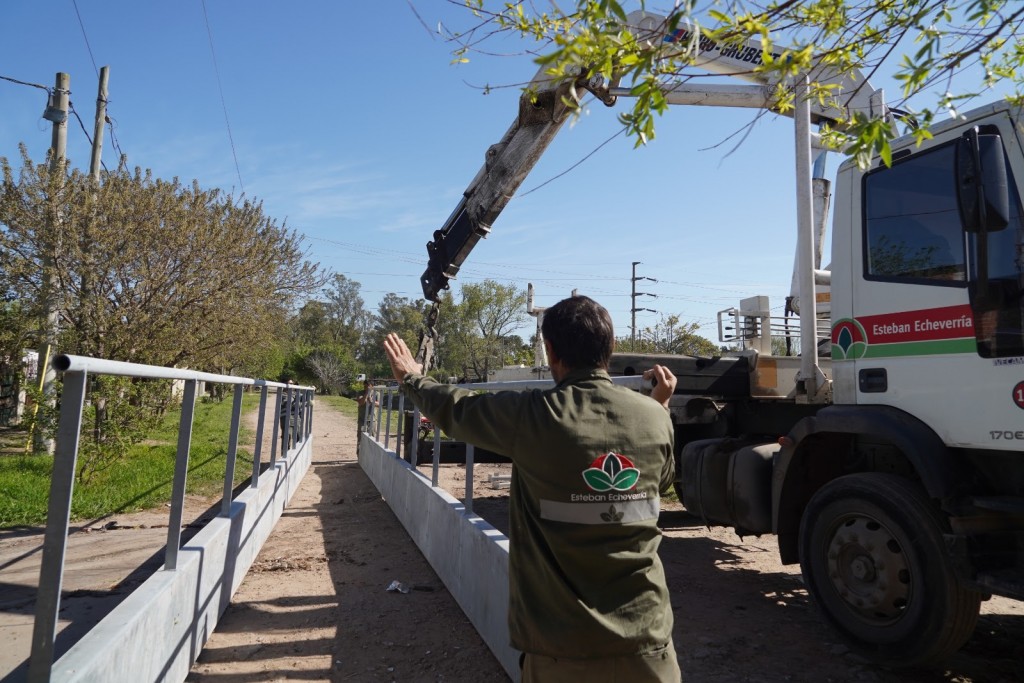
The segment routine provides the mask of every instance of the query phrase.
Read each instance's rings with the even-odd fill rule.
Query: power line
[[[99,70],[91,48],[77,3],[77,0],[72,0],[75,11],[89,55],[96,73],[99,74]]]
[[[208,18],[205,0],[201,0],[202,9],[207,31],[215,74],[225,119],[229,140],[239,182],[240,189],[244,194],[244,187],[241,176],[227,109],[213,41],[212,34]]]
[[[5,76],[0,76],[0,79],[21,85],[28,86],[44,90],[48,92],[52,89],[44,85],[23,81],[13,78]]]
[[[119,159],[118,164],[120,166],[125,156],[120,146],[115,133],[115,120],[111,118],[108,113],[106,120],[110,134],[111,143],[117,154]]]
[[[93,145],[93,141],[72,102],[69,99],[69,110],[74,116],[78,123],[91,148]],[[101,158],[100,162],[104,170],[109,172],[105,164]]]
[[[78,122],[83,133],[88,141],[90,146],[92,146],[93,142],[73,104],[69,99],[69,109],[70,111]]]
[[[601,149],[625,132],[626,128],[623,127],[575,163],[563,171],[522,193],[517,193],[516,198],[522,198],[538,190],[567,174],[582,164]]]

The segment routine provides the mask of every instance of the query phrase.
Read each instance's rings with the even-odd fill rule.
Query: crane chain
[[[421,329],[419,339],[419,347],[416,356],[416,361],[422,365],[422,371],[424,375],[433,367],[435,356],[434,344],[437,337],[437,330],[436,328],[440,305],[438,301],[434,301],[431,306],[425,317],[424,325]]]

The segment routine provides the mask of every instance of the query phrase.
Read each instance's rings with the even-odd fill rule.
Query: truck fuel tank
[[[691,442],[684,447],[681,454],[679,477],[682,502],[689,512],[701,518],[708,526],[732,526],[740,535],[772,533],[772,472],[774,455],[781,447],[776,443],[751,443],[737,439],[706,439]]]

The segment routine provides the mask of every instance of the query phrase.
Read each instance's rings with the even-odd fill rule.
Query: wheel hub
[[[899,542],[886,528],[873,519],[862,515],[846,517],[836,529],[827,550],[828,572],[830,580],[837,592],[851,609],[862,618],[874,622],[890,622],[900,617],[910,598],[911,585],[907,559]]]

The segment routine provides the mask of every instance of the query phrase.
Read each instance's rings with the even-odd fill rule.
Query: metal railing
[[[281,444],[281,457],[286,458],[312,434],[313,388],[255,379],[68,355],[58,355],[53,366],[63,373],[63,388],[61,396],[55,450],[29,664],[28,681],[34,683],[49,681],[52,668],[76,466],[88,375],[109,375],[139,378],[181,380],[184,384],[163,571],[174,571],[177,567],[185,499],[185,487],[198,382],[234,384],[234,393],[220,517],[228,515],[232,496],[244,387],[260,387],[259,411],[250,488],[256,488],[259,480],[268,392],[275,387],[276,415],[273,426],[269,464],[273,466],[278,457],[278,436]]]
[[[405,397],[395,386],[376,386],[371,388],[371,396],[367,403],[367,409],[364,421],[359,429],[383,445],[386,451],[390,449],[391,426],[393,421],[397,423],[395,453],[397,457],[403,457],[405,414]],[[548,389],[554,387],[554,380],[527,380],[457,384],[458,387],[477,391]],[[475,446],[466,442],[465,460],[466,480],[463,503],[468,514],[473,512],[473,499]],[[414,467],[419,466],[417,433],[421,415],[419,409],[414,407],[412,414],[412,436],[405,459]],[[441,444],[441,430],[434,425],[433,433],[431,486],[438,487]],[[650,388],[651,384],[638,375],[611,377],[613,383],[638,391],[644,388]],[[393,420],[392,414],[397,410],[398,418]],[[397,409],[394,398],[397,394]]]

